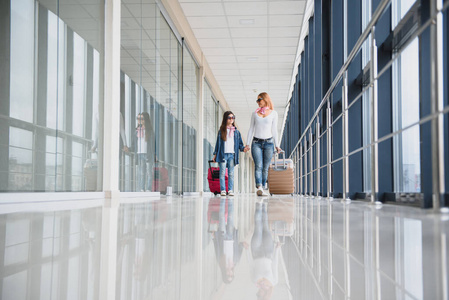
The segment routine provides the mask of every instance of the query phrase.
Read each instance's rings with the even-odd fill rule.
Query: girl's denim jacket
[[[239,164],[239,150],[243,151],[245,147],[244,147],[240,132],[236,129],[234,132],[234,164],[237,165]],[[225,141],[221,138],[221,133],[219,130],[217,137],[217,139],[215,149],[213,154],[217,156],[216,157],[215,162],[219,162],[223,161],[224,157],[224,145]]]

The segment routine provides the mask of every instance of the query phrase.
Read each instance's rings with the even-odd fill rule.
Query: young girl
[[[221,196],[226,196],[225,175],[227,167],[228,169],[228,196],[234,196],[233,188],[234,182],[234,166],[239,164],[239,150],[242,151],[247,152],[243,144],[240,132],[236,129],[234,121],[235,121],[235,115],[230,111],[226,111],[223,116],[223,119],[217,137],[213,161],[219,162],[220,171],[219,175],[220,183]]]
[[[154,163],[155,157],[154,158],[155,148],[154,135],[150,118],[149,114],[147,112],[143,112],[138,114],[137,119],[138,122],[133,139],[133,149],[137,154],[137,159],[136,163],[138,166],[139,173],[138,180],[138,184],[140,191],[152,191],[152,176],[150,176],[153,170]]]

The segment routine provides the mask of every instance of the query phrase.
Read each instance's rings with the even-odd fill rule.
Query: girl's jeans
[[[267,181],[268,173],[269,166],[274,152],[274,148],[273,137],[265,141],[257,141],[253,140],[251,148],[252,155],[255,165],[255,175],[256,187],[265,186]]]
[[[220,171],[219,175],[220,185],[220,191],[226,191],[225,178],[226,168],[228,168],[228,190],[233,190],[234,180],[234,153],[224,153],[224,158],[222,162],[219,162]]]

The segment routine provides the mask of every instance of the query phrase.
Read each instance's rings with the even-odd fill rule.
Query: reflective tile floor
[[[262,199],[252,195],[239,195],[233,198],[220,198],[168,197],[155,200],[141,199],[123,199],[119,201],[75,201],[63,203],[0,205],[0,295],[3,300],[40,299],[308,299],[448,299],[448,218],[444,215],[418,209],[384,205],[379,207],[360,202],[347,203],[298,197],[270,197]]]

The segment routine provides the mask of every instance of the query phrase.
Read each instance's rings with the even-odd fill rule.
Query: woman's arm
[[[278,115],[276,111],[271,112],[274,113],[272,127],[272,135],[274,140],[275,146],[275,147],[279,147],[278,140],[278,132],[277,128],[278,120]]]
[[[251,118],[250,126],[247,137],[246,144],[249,145],[251,144],[254,134],[255,126],[255,116],[254,118],[255,113],[252,113]]]

